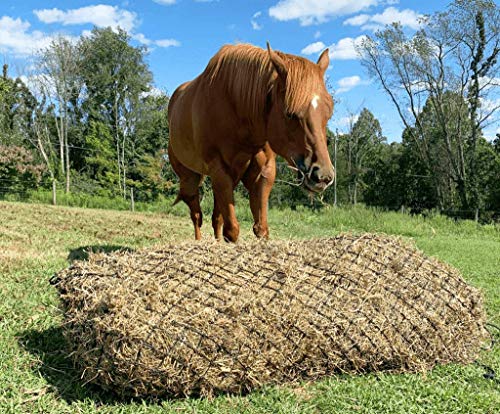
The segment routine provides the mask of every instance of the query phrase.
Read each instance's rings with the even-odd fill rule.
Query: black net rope
[[[315,379],[338,372],[363,372],[383,369],[419,371],[432,368],[436,363],[473,362],[487,336],[480,292],[467,284],[455,269],[423,254],[408,243],[389,236],[346,234],[332,239],[243,243],[237,246],[220,243],[175,244],[136,252],[121,252],[108,255],[98,254],[59,273],[54,281],[61,295],[65,316],[65,329],[77,366],[82,369],[84,380],[95,383],[123,395],[211,395],[221,392],[246,392],[265,384]]]

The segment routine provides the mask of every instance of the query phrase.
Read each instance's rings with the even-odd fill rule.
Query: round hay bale
[[[456,269],[422,254],[412,246],[392,237],[373,235],[354,236],[348,234],[330,239],[295,241],[248,242],[235,245],[212,242],[175,244],[133,252],[92,255],[88,261],[77,262],[59,273],[56,280],[65,313],[64,329],[75,363],[82,372],[83,379],[124,396],[209,396],[222,392],[238,393],[252,390],[262,385],[316,379],[339,372],[362,372],[378,370],[413,371],[428,370],[438,363],[469,363],[476,358],[487,336],[482,298],[478,290],[467,285]]]

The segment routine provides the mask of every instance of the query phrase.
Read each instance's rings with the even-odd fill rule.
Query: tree
[[[362,62],[372,76],[376,78],[395,106],[421,162],[430,173],[434,191],[440,208],[445,202],[439,177],[433,170],[431,143],[432,137],[419,116],[427,102],[443,145],[444,153],[451,177],[460,197],[462,208],[478,207],[477,143],[481,135],[481,128],[491,122],[498,109],[498,105],[484,105],[493,94],[498,93],[498,84],[494,74],[498,73],[498,55],[500,51],[500,18],[498,6],[491,0],[456,0],[447,10],[425,18],[423,28],[412,37],[408,36],[400,25],[395,23],[363,41],[358,50],[362,58]],[[460,97],[454,100],[451,96]]]
[[[123,197],[126,197],[127,181],[130,159],[134,157],[133,137],[136,132],[138,117],[138,111],[143,94],[150,91],[151,87],[152,76],[144,60],[145,56],[145,49],[141,47],[134,47],[129,44],[130,38],[126,32],[120,29],[116,31],[110,28],[100,29],[95,27],[90,36],[82,39],[79,47],[82,58],[80,68],[85,87],[85,99],[82,105],[88,121],[96,121],[109,125],[114,140],[115,156],[119,180],[118,184]]]
[[[167,111],[169,99],[166,93],[156,91],[152,93],[143,94],[137,112],[136,132],[131,138],[134,155],[131,159],[131,163],[129,167],[130,185],[139,191],[137,199],[142,200],[155,198],[160,194],[172,189],[177,178],[167,162],[166,150],[168,146],[169,132]]]
[[[4,145],[0,144],[0,193],[17,192],[25,192],[27,189],[36,187],[41,180],[45,170],[43,164],[38,163],[34,156],[33,152],[21,146],[11,145]]]
[[[55,118],[51,112],[51,108],[47,109],[43,98],[32,113],[33,119],[32,121],[33,133],[28,136],[32,144],[38,151],[42,158],[51,180],[52,188],[52,204],[57,205],[57,167],[59,163],[52,138],[53,134],[51,130],[51,126],[54,122]]]
[[[404,164],[404,146],[400,143],[393,142],[389,144],[380,144],[377,152],[370,157],[369,163],[369,167],[364,175],[363,180],[365,184],[363,195],[363,201],[368,205],[379,206],[391,209],[398,209],[402,206],[409,205],[406,200],[407,188],[409,180],[405,177]]]
[[[363,177],[369,157],[373,157],[380,145],[385,139],[382,134],[380,123],[368,109],[364,107],[356,121],[353,115],[351,117],[349,132],[343,136],[341,148],[347,161],[347,173],[350,204],[357,204],[359,195],[359,188],[363,183]]]
[[[70,147],[68,137],[71,123],[76,122],[74,114],[76,104],[79,100],[82,89],[82,83],[79,74],[80,60],[77,47],[69,40],[62,36],[57,36],[47,48],[40,51],[37,56],[37,73],[35,78],[39,88],[48,104],[53,108],[57,115],[55,124],[59,143],[59,158],[61,175],[65,175],[65,191],[70,192]]]
[[[26,136],[31,133],[32,112],[36,106],[36,99],[31,92],[20,78],[13,79],[8,76],[8,66],[4,64],[2,77],[0,77],[0,143],[7,145],[16,145],[21,146],[25,145]]]
[[[117,195],[112,193],[114,192],[109,193],[109,189],[116,188],[117,183],[119,185],[118,167],[114,159],[115,153],[111,128],[102,122],[91,120],[85,138],[85,171],[89,177],[96,182],[107,191],[107,195]]]

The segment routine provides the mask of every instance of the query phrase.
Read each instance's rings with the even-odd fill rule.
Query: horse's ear
[[[267,42],[267,48],[270,60],[271,61],[279,76],[284,80],[286,79],[288,70],[284,61],[276,52],[271,49],[269,42]]]
[[[330,62],[329,54],[329,50],[328,48],[324,50],[320,56],[317,62],[318,65],[324,74],[328,67]]]

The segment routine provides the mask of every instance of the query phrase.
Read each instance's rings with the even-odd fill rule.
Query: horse
[[[322,192],[335,181],[335,173],[327,149],[326,126],[333,113],[333,99],[326,89],[324,75],[329,65],[329,49],[324,50],[316,63],[301,57],[273,50],[267,42],[267,50],[248,44],[224,45],[211,59],[205,69],[198,77],[179,86],[171,97],[168,108],[170,135],[168,155],[172,167],[181,182],[175,203],[182,201],[188,205],[197,241],[201,238],[202,212],[200,206],[199,189],[206,175],[211,178],[214,200],[212,223],[216,239],[224,238],[227,242],[236,242],[239,235],[239,225],[235,214],[234,191],[236,185],[241,181],[249,192],[250,206],[254,220],[253,231],[257,237],[269,237],[267,218],[268,200],[276,175],[276,153],[284,158],[290,167],[296,170],[303,187],[312,192]]]

